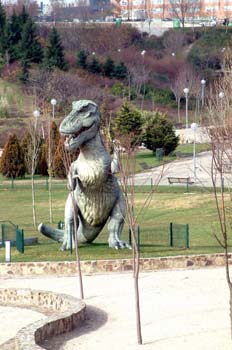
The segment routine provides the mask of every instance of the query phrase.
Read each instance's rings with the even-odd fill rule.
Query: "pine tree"
[[[104,75],[111,78],[112,76],[113,78],[115,66],[114,65],[114,61],[109,57],[107,57],[103,65],[102,69],[104,73]]]
[[[87,67],[87,61],[88,53],[84,50],[82,50],[78,53],[77,58],[77,67],[79,68],[86,69]]]
[[[64,145],[64,140],[60,138],[59,143],[54,156],[53,168],[54,176],[61,178],[66,178],[66,171],[63,158],[64,149],[63,151]]]
[[[5,52],[6,40],[5,34],[6,26],[6,15],[5,10],[0,0],[0,52],[3,56]]]
[[[18,17],[19,24],[21,28],[21,33],[23,30],[23,28],[26,23],[30,17],[30,16],[26,9],[25,5],[23,5],[22,10]]]
[[[30,17],[25,24],[23,28],[22,35],[22,39],[20,45],[21,56],[24,60],[28,60],[30,62],[40,63],[42,61],[43,57],[43,53],[41,45],[38,40],[37,38],[36,31],[36,27]]]
[[[43,143],[41,147],[40,152],[38,158],[38,163],[36,169],[36,174],[39,174],[44,176],[48,176],[48,172],[47,155],[48,151],[47,148],[47,144],[45,143]]]
[[[26,84],[28,82],[29,78],[29,71],[30,65],[28,60],[24,58],[22,58],[21,63],[21,72],[20,72],[18,77],[20,81],[24,84]]]
[[[125,79],[127,77],[128,71],[127,73],[127,68],[123,62],[118,63],[120,64],[115,65],[114,72],[114,76],[119,79]]]
[[[45,68],[49,69],[50,70],[56,67],[62,70],[66,70],[68,65],[66,59],[65,61],[63,49],[60,37],[56,28],[54,26],[53,29],[50,31],[48,40],[49,40],[47,48],[45,54],[45,58],[44,62]]]
[[[8,46],[9,58],[10,62],[11,62],[19,58],[21,53],[21,51],[19,49],[19,43],[21,39],[22,35],[22,29],[19,22],[19,17],[17,16],[15,11],[13,11],[13,13],[9,20],[7,24],[8,38]]]
[[[88,70],[93,73],[100,73],[101,71],[101,66],[99,62],[96,57],[93,57],[89,65],[88,66]]]
[[[7,177],[12,178],[21,177],[25,175],[25,165],[23,153],[16,135],[14,134],[9,136],[8,140],[4,147],[0,163],[0,170],[3,175]]]
[[[122,105],[114,121],[114,130],[115,130],[120,133],[125,135],[130,133],[132,132],[137,135],[141,133],[142,121],[142,117],[140,111],[138,110],[126,101],[122,104]]]

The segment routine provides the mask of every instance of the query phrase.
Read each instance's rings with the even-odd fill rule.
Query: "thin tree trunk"
[[[32,170],[31,177],[32,193],[32,202],[33,218],[33,222],[35,228],[37,224],[36,210],[35,201],[35,192],[34,177],[34,170]]]

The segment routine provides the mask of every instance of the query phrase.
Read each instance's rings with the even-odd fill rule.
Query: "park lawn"
[[[218,226],[217,217],[213,195],[210,191],[195,188],[191,188],[191,192],[185,193],[185,187],[157,187],[157,192],[152,194],[149,206],[145,207],[137,221],[141,231],[141,257],[147,257],[170,256],[179,255],[222,252],[214,236],[214,232],[218,232]],[[71,254],[70,251],[63,252],[59,251],[60,244],[42,236],[32,224],[32,215],[30,181],[26,181],[16,183],[13,189],[3,187],[0,192],[0,201],[1,205],[0,214],[0,219],[4,221],[9,220],[16,224],[25,231],[25,237],[37,236],[39,239],[39,244],[32,246],[25,246],[25,254],[18,253],[14,247],[12,250],[12,261],[54,261],[75,260],[75,253]],[[107,243],[107,226],[93,244],[81,245],[79,249],[81,259],[85,260],[92,259],[101,259],[132,258],[132,251],[127,249],[119,250],[109,249]],[[190,248],[188,249],[181,247],[170,247],[168,243],[169,222],[177,224],[189,224],[190,238]],[[36,184],[36,194],[37,222],[49,223],[49,203],[48,192],[45,185],[45,181],[38,180]],[[64,206],[68,191],[64,182],[54,182],[53,187],[53,204],[54,226],[57,226],[58,221],[63,219]],[[148,194],[149,186],[137,189],[136,197],[135,209],[137,213],[143,205],[144,201]],[[128,241],[128,227],[126,223],[123,233],[123,239]],[[0,249],[0,262],[4,262],[4,248]]]
[[[177,146],[176,150],[171,154],[167,156],[164,156],[162,160],[158,160],[154,152],[149,150],[141,150],[136,153],[135,159],[136,163],[135,170],[137,172],[145,171],[142,165],[142,163],[146,163],[148,167],[154,167],[162,165],[162,164],[170,162],[176,159],[176,153],[179,152],[188,155],[189,153],[189,157],[191,157],[193,153],[193,144],[182,144]],[[211,148],[210,144],[206,143],[202,143],[204,144],[196,144],[196,153],[205,152],[205,151],[209,151]]]

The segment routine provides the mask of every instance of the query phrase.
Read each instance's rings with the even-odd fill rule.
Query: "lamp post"
[[[185,95],[186,103],[186,130],[188,127],[188,97],[189,89],[187,88],[186,87],[183,91]]]
[[[52,109],[53,121],[54,119],[54,118],[55,112],[54,114],[55,110],[55,106],[57,103],[56,99],[52,98],[54,99],[51,99]]]
[[[31,176],[32,196],[32,204],[33,218],[33,222],[34,226],[36,226],[37,220],[36,214],[35,199],[35,191],[34,176],[35,172],[36,164],[38,149],[37,134],[37,130],[38,118],[40,117],[40,113],[39,110],[35,110],[33,113],[33,115],[35,119],[34,133],[32,134],[33,140],[33,149],[30,150],[32,151],[31,158]]]
[[[225,95],[223,91],[221,91],[218,96],[219,96],[219,98],[221,102],[220,101],[221,109],[221,113],[223,109],[223,99]]]
[[[204,98],[205,92],[204,89],[205,91],[205,86],[206,82],[203,78],[201,81],[201,104],[203,108],[204,104]]]
[[[141,54],[143,58],[142,71],[143,69],[143,78],[145,78],[145,73],[144,60],[144,56],[146,52],[146,50],[142,50],[144,51],[141,51]],[[145,95],[145,81],[144,79],[143,88],[143,97],[141,106],[141,110],[143,108],[143,104]]]
[[[171,57],[175,57],[175,53],[173,51],[171,55],[173,56]]]
[[[196,133],[198,126],[198,124],[194,122],[194,123],[191,124],[191,128],[193,131],[194,138],[193,147],[193,168],[194,180],[196,183]]]

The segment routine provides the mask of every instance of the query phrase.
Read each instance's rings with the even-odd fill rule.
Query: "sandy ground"
[[[187,350],[231,350],[232,346],[229,329],[229,315],[228,292],[223,268],[192,270],[160,271],[140,274],[140,291],[143,344],[145,350]],[[64,336],[60,336],[46,343],[46,348],[56,350],[62,349],[69,350],[119,350],[134,350],[143,348],[137,344],[135,317],[135,306],[132,274],[106,274],[104,275],[83,276],[85,299],[87,306],[87,320],[81,328]],[[77,277],[44,277],[42,278],[16,278],[8,279],[0,278],[0,288],[10,287],[42,289],[65,293],[74,296],[79,297]],[[18,309],[6,308],[0,308],[1,329],[0,343],[12,337],[12,333],[18,329],[20,321],[29,323],[34,320],[35,313],[26,310],[27,314]]]

